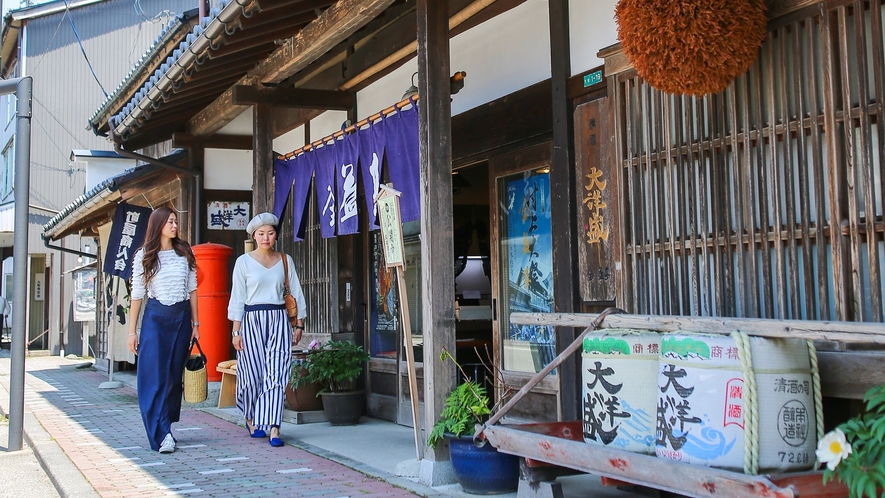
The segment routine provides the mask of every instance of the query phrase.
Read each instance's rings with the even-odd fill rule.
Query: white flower
[[[838,428],[827,434],[820,440],[816,451],[816,455],[820,462],[826,463],[829,470],[834,470],[841,460],[848,457],[852,452],[852,447],[846,440],[845,434]]]

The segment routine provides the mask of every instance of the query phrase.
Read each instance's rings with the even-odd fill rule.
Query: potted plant
[[[289,383],[286,387],[285,394],[286,403],[289,409],[296,411],[311,411],[323,409],[322,401],[319,395],[320,385],[308,380],[308,368],[311,352],[319,348],[319,343],[313,339],[306,350],[293,352]]]
[[[442,441],[448,441],[451,461],[457,481],[465,492],[473,494],[498,494],[516,491],[518,487],[519,471],[518,457],[500,452],[485,440],[475,444],[473,438],[476,424],[484,422],[491,412],[490,401],[483,386],[467,376],[448,351],[443,351],[442,360],[450,359],[455,363],[462,375],[463,381],[448,396],[439,420],[433,427],[428,437],[428,445],[433,449]]]
[[[823,484],[835,479],[847,486],[847,493],[850,498],[860,498],[867,496],[874,498],[882,496],[885,488],[885,469],[882,464],[885,453],[885,385],[871,388],[864,396],[864,412],[842,424],[819,440],[816,455],[820,463],[828,465],[823,477]]]
[[[344,341],[331,341],[311,351],[308,355],[306,380],[320,385],[322,389],[319,394],[322,399],[324,414],[331,425],[353,425],[358,422],[364,410],[365,398],[365,390],[354,390],[354,382],[362,372],[365,364],[369,358],[368,353],[359,345]]]

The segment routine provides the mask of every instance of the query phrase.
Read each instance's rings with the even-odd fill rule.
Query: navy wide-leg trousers
[[[167,434],[171,433],[171,423],[179,422],[183,390],[183,375],[184,365],[189,355],[190,340],[192,333],[190,304],[188,299],[169,306],[164,305],[153,299],[148,299],[145,306],[138,346],[137,385],[137,396],[146,432],[151,448],[156,451]]]

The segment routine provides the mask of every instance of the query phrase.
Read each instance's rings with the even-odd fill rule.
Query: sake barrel
[[[659,457],[749,473],[794,471],[812,468],[815,457],[817,430],[815,408],[815,387],[812,357],[813,351],[805,340],[756,338],[737,333],[730,336],[681,334],[667,335],[661,338],[656,441],[656,453]]]
[[[639,453],[654,454],[655,448],[654,444],[659,340],[659,335],[653,332],[622,329],[612,329],[603,334],[590,334],[583,341],[582,364],[582,392],[584,441],[590,444],[598,444]]]

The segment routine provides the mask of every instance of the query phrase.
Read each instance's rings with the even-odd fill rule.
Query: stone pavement
[[[25,395],[26,413],[32,413],[101,497],[113,497],[187,495],[246,497],[257,496],[407,497],[415,494],[289,445],[281,448],[272,448],[266,439],[251,439],[244,428],[198,410],[184,408],[181,421],[172,428],[179,448],[174,454],[162,455],[149,449],[145,436],[134,390],[128,386],[118,389],[97,389],[107,377],[92,370],[77,369],[78,362],[53,357],[28,357]],[[0,360],[0,397],[8,400],[9,360]]]
[[[115,375],[115,379],[131,384],[118,389],[98,389],[108,376],[94,371],[91,362],[54,357],[29,357],[26,362],[25,415],[25,439],[61,496],[77,498],[131,496],[268,496],[397,497],[414,496],[439,497],[470,497],[456,484],[429,488],[418,483],[412,428],[366,417],[356,426],[335,427],[325,423],[298,425],[284,422],[280,432],[287,445],[282,448],[270,448],[267,439],[250,439],[235,409],[217,409],[184,404],[181,422],[172,426],[180,449],[171,455],[162,455],[149,449],[138,408],[133,376],[127,373]],[[558,478],[565,497],[630,498],[639,495],[601,486],[598,476],[579,475]],[[0,413],[8,413],[10,353],[0,349]],[[0,498],[10,480],[5,469],[0,465]],[[34,493],[8,495],[53,497],[34,488]],[[499,498],[516,498],[517,493],[508,493]],[[18,484],[22,476],[11,474]]]

